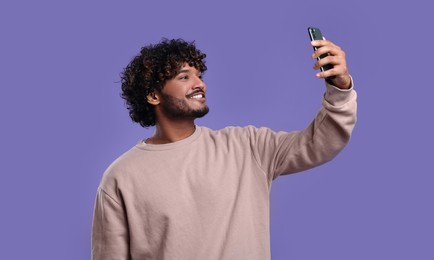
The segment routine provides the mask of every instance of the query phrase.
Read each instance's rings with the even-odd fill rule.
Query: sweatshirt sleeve
[[[262,128],[255,130],[251,129],[250,132],[253,155],[261,168],[267,175],[269,182],[281,175],[303,171],[317,166],[327,162],[334,158],[346,145],[349,141],[351,134],[356,122],[356,117],[357,105],[356,101],[357,95],[354,89],[342,90],[326,83],[326,90],[322,102],[322,107],[311,123],[304,130],[291,132],[274,132],[267,128]]]
[[[110,196],[100,187],[97,192],[92,227],[92,260],[124,260],[131,259],[129,255],[128,229],[124,210],[122,205]]]

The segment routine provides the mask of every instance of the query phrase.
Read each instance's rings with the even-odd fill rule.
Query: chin
[[[201,109],[195,111],[194,114],[196,115],[193,115],[197,118],[200,118],[206,115],[209,111],[209,107],[207,106],[206,106]]]

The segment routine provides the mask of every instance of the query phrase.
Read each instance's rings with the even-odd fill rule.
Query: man
[[[155,126],[155,134],[140,142],[116,160],[105,172],[98,190],[95,206],[92,236],[92,259],[190,259],[270,259],[269,230],[269,198],[271,182],[280,175],[302,171],[329,161],[341,151],[348,141],[356,120],[356,96],[346,64],[345,53],[330,41],[324,40],[313,42],[313,46],[322,47],[313,53],[313,59],[327,52],[331,55],[315,63],[315,70],[328,63],[335,65],[333,69],[316,75],[320,78],[327,78],[322,108],[310,125],[302,131],[286,132],[274,132],[268,128],[242,127],[229,127],[216,131],[195,125],[195,119],[203,116],[209,111],[206,101],[206,87],[201,75],[207,69],[204,61],[205,55],[192,44],[181,40],[164,40],[158,44],[145,46],[122,72],[122,96],[126,101],[131,118],[145,127]]]

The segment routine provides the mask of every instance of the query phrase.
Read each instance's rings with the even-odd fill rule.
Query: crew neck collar
[[[192,135],[188,136],[188,137],[178,141],[170,143],[162,144],[149,144],[145,143],[145,139],[140,140],[136,145],[137,148],[145,150],[155,150],[153,151],[162,150],[166,150],[175,149],[186,145],[194,141],[200,136],[201,132],[201,127],[197,126],[195,126],[195,130]]]

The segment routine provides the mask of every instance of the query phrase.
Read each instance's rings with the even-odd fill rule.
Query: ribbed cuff
[[[352,78],[350,75],[351,81],[351,87],[348,89],[341,89],[335,86],[330,84],[326,81],[325,82],[326,86],[326,90],[324,96],[325,101],[326,101],[333,106],[339,106],[343,105],[348,102],[355,93],[354,92],[354,83]]]

